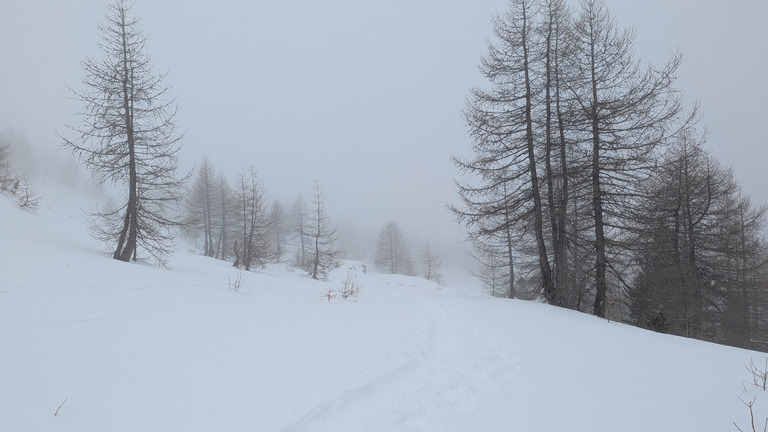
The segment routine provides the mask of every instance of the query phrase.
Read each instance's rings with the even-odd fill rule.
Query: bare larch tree
[[[169,87],[165,82],[166,74],[154,74],[151,59],[147,51],[147,38],[141,29],[141,19],[131,14],[132,3],[124,0],[114,0],[107,5],[108,10],[104,22],[99,26],[100,46],[103,55],[100,59],[86,58],[82,61],[84,72],[82,89],[72,89],[76,99],[83,104],[83,111],[78,114],[79,124],[67,127],[77,135],[74,139],[62,138],[65,144],[96,176],[125,188],[122,204],[114,208],[94,212],[92,234],[109,245],[114,259],[126,261],[139,259],[140,252],[147,253],[163,265],[173,246],[172,229],[180,225],[176,212],[169,211],[171,206],[178,206],[181,195],[178,191],[188,176],[179,179],[176,174],[180,165],[178,157],[182,135],[177,132],[175,100],[168,97]]]
[[[296,253],[295,263],[298,268],[303,268],[308,266],[307,261],[309,242],[307,235],[309,231],[308,224],[307,207],[301,195],[299,195],[294,203],[291,212],[293,233],[297,243],[296,248],[297,248]]]
[[[411,275],[413,266],[406,240],[404,235],[399,225],[394,220],[385,225],[379,234],[375,255],[375,262],[376,266],[380,271],[392,274],[396,274]]]
[[[326,278],[330,270],[336,268],[340,265],[343,253],[335,248],[335,243],[338,237],[338,227],[332,224],[327,214],[325,202],[325,197],[320,188],[319,183],[315,180],[312,205],[308,215],[307,226],[308,232],[306,233],[313,243],[311,253],[311,258],[308,263],[309,265],[308,271],[313,279],[322,279]]]
[[[191,189],[188,193],[185,201],[187,213],[187,232],[197,240],[201,235],[203,239],[203,252],[205,256],[214,257],[217,253],[213,238],[214,232],[214,207],[219,204],[216,194],[218,191],[214,169],[208,157],[204,157],[196,170],[195,178]]]
[[[235,243],[235,267],[243,267],[249,271],[254,263],[263,266],[274,258],[274,246],[271,234],[275,221],[263,184],[254,166],[250,166],[241,173],[238,182],[236,197],[238,201],[238,217],[240,221],[241,238],[239,247]]]
[[[537,164],[539,157],[536,150],[536,105],[541,90],[535,81],[536,47],[536,2],[531,0],[512,0],[507,13],[494,19],[495,41],[488,44],[488,53],[481,61],[481,72],[491,84],[490,90],[473,89],[464,113],[473,145],[474,157],[467,159],[453,158],[460,171],[481,182],[477,185],[470,182],[456,183],[464,206],[452,208],[458,219],[469,227],[472,235],[489,236],[508,231],[512,225],[517,229],[525,229],[532,233],[535,241],[541,291],[549,302],[553,304],[556,295],[545,237],[541,176]],[[497,216],[509,214],[515,212],[519,217],[508,219]],[[497,192],[502,187],[509,191],[503,195]]]
[[[604,0],[583,0],[580,14],[574,28],[574,66],[580,77],[571,87],[582,109],[581,130],[587,144],[591,149],[591,193],[594,228],[595,274],[595,297],[593,311],[596,316],[604,317],[606,312],[607,274],[610,265],[608,251],[628,222],[623,219],[625,204],[635,193],[635,188],[651,175],[655,159],[654,151],[669,140],[681,126],[693,121],[694,115],[687,121],[680,122],[682,108],[680,94],[673,86],[682,57],[680,53],[674,54],[663,68],[657,69],[649,66],[643,70],[633,54],[635,36],[632,30],[619,31]]]
[[[442,284],[443,282],[442,274],[439,272],[442,265],[442,259],[428,240],[420,252],[419,258],[422,268],[422,274],[425,279],[433,281]]]

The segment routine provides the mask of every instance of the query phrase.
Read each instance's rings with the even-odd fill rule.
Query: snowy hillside
[[[89,239],[81,208],[91,206],[80,197],[48,192],[38,214],[24,213],[1,198],[0,299],[0,432],[206,431],[735,431],[734,421],[749,431],[749,411],[738,398],[754,402],[760,430],[768,407],[768,392],[754,392],[744,363],[763,364],[766,355],[663,335],[544,305],[482,296],[472,285],[443,287],[421,279],[364,272],[362,263],[347,262],[328,282],[317,282],[279,266],[244,276],[239,291],[230,290],[239,274],[230,264],[179,251],[168,269],[111,261],[101,251],[101,245]],[[361,287],[357,301],[323,299],[323,293],[339,287],[349,268]]]

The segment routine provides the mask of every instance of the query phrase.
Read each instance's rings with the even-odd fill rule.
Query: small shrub
[[[744,401],[743,399],[739,398],[739,400],[749,409],[751,424],[750,422],[752,432],[758,432],[755,423],[755,418],[753,408],[756,398],[754,398],[749,402]],[[766,418],[764,427],[761,432],[768,432],[768,418]],[[746,432],[742,428],[737,425],[736,422],[733,422],[734,425],[739,432]]]
[[[745,365],[745,367],[751,376],[752,385],[756,389],[766,391],[768,384],[768,356],[762,369],[755,365],[753,360],[751,358],[749,365]],[[748,402],[741,398],[738,399],[748,408],[750,416],[750,425],[751,429],[747,429],[747,431],[758,432],[755,422],[755,414],[753,408],[757,398],[756,396],[750,401]],[[766,418],[762,432],[768,432],[768,418]],[[746,432],[736,422],[732,422],[739,432]],[[747,391],[747,380],[744,383],[744,390]]]
[[[351,270],[353,269],[348,269],[346,278],[342,281],[338,293],[342,299],[352,301],[356,301],[358,297],[360,288],[357,279],[356,273]]]
[[[767,390],[768,378],[768,357],[766,357],[765,363],[762,369],[754,364],[754,360],[750,359],[750,364],[745,366],[748,372],[750,372],[752,379],[752,384],[755,388],[763,390]]]
[[[236,276],[234,279],[230,276],[228,279],[227,284],[222,287],[230,292],[231,291],[238,292],[247,280],[247,276],[243,274],[243,271],[238,271]]]
[[[325,292],[321,292],[321,298],[329,303],[334,299],[337,297],[337,292],[332,287],[328,287],[326,291]]]

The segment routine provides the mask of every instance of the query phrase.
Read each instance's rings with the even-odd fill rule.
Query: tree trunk
[[[607,291],[606,268],[606,245],[604,227],[604,214],[600,173],[600,148],[601,144],[600,135],[600,119],[598,89],[598,83],[596,73],[596,55],[595,48],[597,41],[594,40],[594,30],[590,34],[590,81],[592,97],[590,111],[592,142],[592,170],[591,174],[592,188],[592,196],[595,236],[595,298],[593,308],[593,314],[599,317],[605,317],[606,313],[605,306]]]
[[[596,261],[595,266],[595,297],[593,309],[594,316],[605,317],[606,312],[605,305],[607,289],[606,270],[606,247],[604,230],[603,209],[602,196],[600,186],[599,144],[598,123],[596,117],[593,121],[593,150],[592,173],[593,211],[594,212],[595,244]]]
[[[551,270],[547,255],[546,246],[543,233],[543,212],[538,179],[534,144],[532,110],[533,98],[531,85],[528,40],[528,10],[526,2],[522,2],[523,12],[523,50],[525,90],[525,107],[526,137],[531,186],[534,203],[534,232],[536,239],[539,261],[545,298],[550,303],[554,303],[555,288],[552,283]]]
[[[313,265],[313,271],[312,278],[317,280],[319,277],[318,272],[319,268],[320,252],[319,243],[321,232],[321,210],[320,203],[318,200],[317,207],[317,222],[315,240],[315,249]]]
[[[569,178],[564,118],[561,107],[560,71],[559,62],[560,49],[559,44],[559,21],[557,21],[555,44],[554,74],[555,94],[555,114],[557,118],[557,123],[559,136],[560,176],[560,200],[556,215],[556,221],[553,229],[556,242],[554,250],[555,256],[555,284],[559,298],[558,303],[562,306],[572,307],[566,299],[566,295],[570,290],[568,283],[568,263],[566,245],[566,218],[569,199]]]
[[[127,262],[135,255],[138,230],[138,224],[136,211],[138,206],[137,181],[134,128],[132,112],[133,103],[133,79],[128,57],[128,52],[125,17],[123,14],[120,30],[123,46],[123,53],[122,88],[124,117],[129,157],[129,195],[124,222],[124,226],[121,232],[120,241],[113,257],[119,260]]]

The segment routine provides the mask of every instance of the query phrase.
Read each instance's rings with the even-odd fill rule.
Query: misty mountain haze
[[[760,397],[761,353],[768,349],[768,244],[765,233],[767,147],[760,125],[768,107],[768,85],[752,76],[766,66],[760,42],[768,39],[768,5],[682,1],[675,3],[586,0],[569,11],[558,1],[402,2],[371,4],[341,0],[263,4],[226,0],[215,5],[163,0],[131,3],[148,39],[147,51],[161,82],[170,85],[168,112],[150,110],[154,76],[125,66],[126,44],[113,45],[112,67],[97,42],[104,11],[102,0],[45,3],[40,0],[9,0],[0,6],[0,36],[18,43],[0,45],[0,140],[1,193],[16,199],[27,179],[43,193],[38,213],[20,211],[0,196],[5,241],[0,333],[11,367],[0,370],[9,386],[2,405],[22,408],[0,418],[0,424],[17,431],[57,422],[66,430],[99,430],[116,422],[146,430],[247,429],[266,424],[270,430],[433,430],[437,424],[448,430],[550,430],[681,429],[692,424],[730,427],[755,414],[745,397]],[[562,25],[566,49],[550,51],[547,23]],[[151,127],[133,128],[134,112],[142,113]],[[696,98],[702,98],[701,118],[689,114]],[[636,24],[637,47],[623,28]],[[679,42],[688,61],[669,53]],[[551,52],[565,67],[552,73]],[[153,159],[163,140],[171,150]],[[615,29],[603,4],[617,17]]]
[[[271,197],[289,203],[300,193],[308,197],[314,178],[324,184],[330,214],[348,229],[349,250],[370,249],[379,230],[390,220],[397,220],[415,247],[428,238],[448,256],[464,260],[462,236],[444,205],[456,201],[453,179],[457,176],[449,156],[468,154],[467,133],[461,117],[468,89],[483,84],[476,65],[491,34],[491,15],[505,11],[507,0],[475,2],[391,2],[386,5],[366,5],[341,0],[320,4],[309,1],[287,4],[220,3],[214,7],[197,3],[178,4],[169,1],[137,2],[136,9],[143,17],[151,54],[158,70],[168,72],[168,81],[180,105],[180,128],[186,133],[181,161],[189,170],[207,154],[218,168],[234,177],[247,163],[257,167]],[[710,128],[709,146],[722,161],[734,166],[746,192],[758,203],[768,201],[762,164],[767,146],[753,146],[762,136],[753,117],[766,112],[766,85],[740,77],[765,65],[759,42],[768,39],[760,22],[768,16],[767,5],[739,1],[724,9],[716,2],[649,2],[611,1],[610,5],[620,24],[636,26],[638,34],[638,54],[653,61],[679,45],[687,56],[680,72],[684,90],[704,103],[704,121]],[[79,109],[65,86],[79,86],[82,57],[99,53],[95,44],[96,26],[105,12],[101,0],[50,3],[24,0],[9,0],[0,5],[0,37],[11,42],[0,45],[0,97],[0,131],[10,128],[38,153],[37,160],[67,160],[68,156],[53,156],[61,142],[56,135]],[[25,171],[50,171],[32,163]],[[712,51],[725,57],[713,62]],[[736,87],[750,81],[749,89]],[[707,31],[716,25],[722,32]]]

